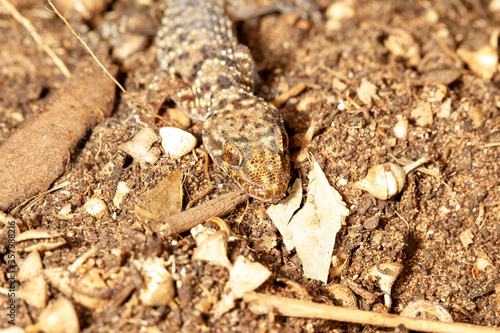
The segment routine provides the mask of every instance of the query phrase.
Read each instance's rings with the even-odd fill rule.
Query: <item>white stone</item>
[[[396,118],[397,118],[397,122],[393,129],[395,134],[397,138],[401,138],[403,139],[407,137],[408,131],[408,126],[409,124],[408,119],[400,115],[397,115]]]
[[[168,154],[173,158],[179,158],[191,152],[197,145],[197,141],[195,137],[191,134],[187,132],[177,128],[173,127],[164,127],[159,130],[160,135],[162,139],[162,146],[166,154]]]
[[[85,203],[84,208],[86,212],[93,216],[97,218],[100,218],[108,214],[107,206],[106,205],[104,201],[98,198],[91,198]]]
[[[120,206],[125,196],[130,190],[125,182],[119,182],[117,185],[117,189],[115,195],[113,199],[113,204],[116,208],[120,208]]]

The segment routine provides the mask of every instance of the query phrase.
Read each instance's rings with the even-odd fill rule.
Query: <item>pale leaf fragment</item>
[[[363,103],[369,107],[373,106],[372,105],[372,101],[373,99],[377,100],[381,98],[377,95],[377,86],[371,82],[364,78],[363,78],[361,83],[360,85],[357,89],[357,94],[360,99]]]
[[[300,206],[302,199],[302,183],[300,178],[297,178],[289,191],[290,195],[275,205],[271,205],[266,212],[278,229],[283,237],[283,240],[288,250],[291,251],[295,248],[295,245],[292,237],[292,233],[288,225],[294,213]]]
[[[467,49],[463,48],[459,48],[457,51],[458,56],[467,64],[471,71],[481,78],[486,81],[490,81],[493,77],[496,72],[499,59],[498,54],[497,48],[490,45],[486,45],[475,51],[471,51]]]
[[[150,164],[154,165],[158,159],[161,152],[159,148],[151,146],[159,140],[154,130],[147,128],[143,128],[134,136],[132,140],[122,144],[119,148],[134,158],[143,168],[146,164]]]
[[[432,113],[431,104],[427,102],[425,102],[416,108],[411,111],[410,116],[415,122],[417,126],[424,127],[428,125],[432,125],[433,121]]]
[[[182,197],[183,193],[182,186],[182,182],[183,174],[181,170],[176,170],[164,179],[152,189],[146,192],[144,201],[142,207],[136,206],[135,212],[138,217],[143,220],[156,220],[160,218],[164,218],[181,212],[182,204]]]
[[[316,279],[326,283],[328,278],[329,269],[336,236],[349,212],[339,193],[330,185],[326,177],[317,162],[313,162],[313,168],[309,174],[309,188],[306,202],[303,208],[297,213],[289,224],[292,231],[293,239],[299,258],[303,264],[304,274],[306,277]]]
[[[463,246],[466,247],[471,244],[473,243],[474,236],[470,229],[467,229],[459,235],[459,238]]]
[[[447,98],[442,104],[439,108],[439,110],[437,113],[437,117],[442,118],[448,118],[450,115],[452,110],[451,105],[451,98]]]
[[[235,300],[243,297],[246,293],[251,292],[258,288],[263,283],[268,279],[271,274],[269,270],[260,263],[252,262],[242,256],[239,256],[230,272],[230,276],[229,280],[225,286],[223,294],[220,301],[215,306],[215,317],[220,318],[225,313],[233,308],[235,304]]]
[[[214,233],[209,232],[206,228],[200,225],[191,230],[191,232],[195,238],[197,246],[194,250],[192,258],[195,260],[200,260],[207,261],[213,264],[219,265],[230,269],[232,265],[227,256],[227,245],[228,237],[226,232],[222,231],[218,231]],[[201,230],[197,232],[193,229]]]

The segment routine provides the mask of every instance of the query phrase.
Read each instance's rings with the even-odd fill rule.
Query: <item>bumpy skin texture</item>
[[[156,41],[158,58],[164,71],[157,75],[150,87],[150,93],[155,97],[148,98],[153,106],[158,106],[167,95],[191,118],[204,121],[203,132],[203,143],[215,163],[237,182],[249,195],[266,202],[276,202],[285,195],[290,176],[290,167],[288,147],[288,138],[278,110],[269,103],[252,94],[254,82],[256,76],[254,62],[247,47],[238,43],[233,31],[232,25],[219,2],[212,0],[169,0]]]

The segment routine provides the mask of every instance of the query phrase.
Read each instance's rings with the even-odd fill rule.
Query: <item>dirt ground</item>
[[[228,258],[233,262],[240,255],[266,266],[273,274],[257,291],[327,304],[342,305],[326,287],[335,283],[354,286],[358,309],[398,314],[411,302],[425,300],[442,305],[456,322],[500,327],[500,75],[497,66],[489,77],[467,60],[485,45],[496,51],[500,13],[486,1],[344,1],[337,18],[327,16],[330,1],[319,0],[319,22],[298,10],[285,13],[275,13],[237,23],[238,37],[251,48],[264,84],[258,93],[271,101],[302,82],[307,87],[280,107],[292,144],[292,179],[301,177],[306,191],[311,162],[296,157],[300,147],[293,140],[306,131],[313,120],[319,122],[307,147],[351,211],[335,242],[334,255],[348,264],[326,284],[305,278],[297,254],[287,250],[278,231],[265,212],[270,205],[253,199],[239,206],[224,219],[236,237],[228,245]],[[152,120],[130,98],[117,91],[112,115],[90,130],[73,151],[63,173],[54,184],[70,183],[19,208],[14,216],[21,221],[20,229],[55,230],[65,239],[67,245],[41,253],[43,268],[67,270],[87,250],[100,246],[98,253],[69,275],[71,280],[97,273],[105,282],[105,292],[95,291],[94,296],[105,301],[99,306],[85,306],[73,299],[82,332],[236,331],[333,332],[379,332],[393,329],[324,320],[253,314],[243,302],[217,320],[209,309],[220,297],[229,276],[227,268],[191,259],[197,245],[189,232],[159,239],[149,233],[133,211],[144,201],[144,194],[176,169],[184,171],[183,208],[208,186],[200,124],[188,124],[187,130],[197,136],[200,149],[177,160],[162,154],[154,165],[138,163],[119,148]],[[164,6],[163,2],[114,0],[83,15],[69,5],[64,14],[94,51],[112,55],[119,68],[118,79],[137,100],[145,100],[148,85],[159,65],[155,57],[154,35],[158,27]],[[0,5],[0,145],[40,114],[49,99],[64,85],[66,79],[27,31]],[[72,71],[86,53],[82,45],[42,1],[18,0],[12,2]],[[389,200],[379,200],[353,186],[373,165],[405,158],[414,161],[426,155],[430,160],[425,166],[429,172],[411,171],[402,192]],[[137,299],[142,278],[131,262],[153,256],[164,259],[175,283],[175,305],[146,306]],[[400,263],[403,268],[391,290],[392,308],[385,307],[383,291],[367,276],[370,268],[385,263]],[[208,171],[215,189],[195,202],[195,206],[238,188],[209,160]],[[16,315],[16,324],[26,328],[38,321],[42,309],[20,301]],[[108,214],[98,217],[90,215],[83,206],[91,197],[104,200]],[[120,181],[130,189],[118,208],[113,202]],[[65,293],[53,283],[48,284],[49,302]],[[0,286],[7,287],[5,257],[1,262]],[[367,96],[360,87],[367,82],[376,88]],[[1,296],[2,309],[8,305],[8,297]],[[1,318],[0,329],[10,326]],[[155,125],[162,126],[165,122],[156,118]],[[19,253],[20,264],[27,253]]]

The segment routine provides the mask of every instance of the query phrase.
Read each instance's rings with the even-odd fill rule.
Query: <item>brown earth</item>
[[[350,280],[376,298],[370,302],[361,295],[356,295],[359,309],[399,314],[411,301],[426,300],[443,305],[457,322],[500,327],[500,145],[500,74],[496,70],[490,80],[479,77],[462,59],[458,49],[478,50],[489,43],[500,22],[500,13],[489,10],[487,3],[476,1],[360,1],[353,4],[353,17],[343,17],[337,30],[331,30],[325,12],[330,2],[319,0],[322,17],[318,25],[298,12],[273,14],[237,23],[239,37],[252,50],[265,85],[259,93],[271,100],[302,82],[310,87],[280,106],[290,137],[305,132],[314,118],[319,124],[308,147],[332,185],[339,191],[351,212],[335,241],[334,255],[348,259],[348,266],[327,285],[303,277],[301,264],[295,252],[288,252],[277,230],[265,213],[269,205],[255,200],[239,206],[225,219],[235,236],[228,249],[231,262],[240,254],[267,267],[273,276],[257,291],[330,304],[339,304],[325,287]],[[184,172],[184,206],[209,185],[204,174],[203,148],[176,161],[163,154],[155,165],[139,165],[118,148],[146,125],[139,106],[118,91],[113,114],[90,131],[72,153],[65,171],[55,183],[70,182],[67,186],[19,208],[14,216],[22,220],[21,229],[46,229],[60,232],[68,245],[42,254],[43,267],[67,269],[79,256],[97,245],[102,246],[96,256],[82,265],[72,278],[98,273],[109,286],[106,303],[98,312],[74,302],[82,332],[140,332],[142,327],[155,327],[162,331],[307,331],[362,332],[393,331],[388,329],[315,319],[254,315],[242,302],[219,319],[201,310],[209,292],[212,303],[219,299],[230,274],[224,267],[191,260],[196,245],[189,232],[159,240],[147,232],[134,213],[135,206],[142,203],[145,193],[178,168]],[[94,50],[113,54],[120,69],[119,79],[132,96],[144,101],[153,73],[158,69],[153,39],[163,6],[146,0],[141,7],[131,1],[119,0],[92,11],[86,19],[69,9],[65,14]],[[21,25],[0,6],[0,145],[42,111],[42,107],[66,82],[62,74]],[[425,166],[435,174],[411,171],[402,193],[387,201],[374,199],[371,195],[353,187],[353,183],[366,175],[368,169],[376,164],[394,161],[392,157],[414,160],[427,156],[431,159]],[[39,1],[20,0],[12,2],[31,22],[72,71],[86,53],[64,24]],[[177,309],[168,306],[146,307],[137,300],[138,273],[129,267],[131,260],[150,256],[165,258],[175,283]],[[367,276],[368,269],[383,263],[400,263],[404,267],[392,289],[392,309],[385,308],[381,291]],[[209,161],[208,168],[215,190],[194,204],[199,204],[238,188]],[[15,322],[24,328],[38,321],[41,310],[20,301]],[[86,213],[82,206],[93,196],[104,201],[110,214],[97,218]],[[293,178],[300,177],[306,185],[310,162],[297,159],[297,146],[293,154]],[[401,30],[414,41],[404,45],[401,56],[390,50],[390,38],[401,36]],[[117,209],[112,202],[119,182],[125,182],[131,190]],[[376,95],[367,100],[358,89],[365,80],[376,86]],[[399,119],[409,120],[407,134],[397,138],[394,128]],[[1,260],[0,286],[7,287],[5,260]],[[60,210],[69,204],[74,218],[61,217]],[[59,297],[62,291],[50,284],[50,300]],[[193,124],[188,130],[200,138],[200,124]],[[121,301],[117,300],[125,286],[134,286]],[[8,297],[0,296],[2,307],[8,305]],[[121,57],[118,48],[132,53]],[[292,289],[286,279],[299,284]],[[9,327],[1,317],[0,328]],[[415,56],[410,47],[419,46]],[[19,253],[19,263],[27,255]],[[118,31],[118,23],[127,28]]]

